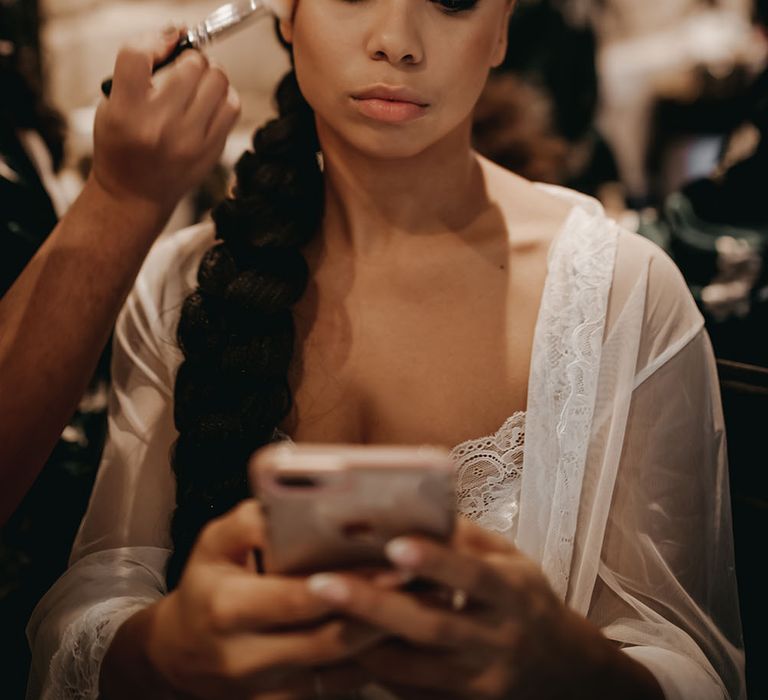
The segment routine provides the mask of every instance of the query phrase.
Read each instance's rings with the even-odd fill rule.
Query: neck
[[[423,236],[460,232],[468,227],[489,205],[482,170],[470,143],[470,125],[467,121],[440,141],[413,156],[398,158],[375,158],[352,146],[323,124],[318,123],[318,133],[323,150],[326,208],[322,235],[325,246],[344,246],[356,256],[375,256],[406,237]]]

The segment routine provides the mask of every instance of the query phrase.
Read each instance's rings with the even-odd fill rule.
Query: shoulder
[[[184,300],[195,288],[198,267],[203,256],[215,241],[213,223],[204,223],[195,226],[162,235],[150,250],[118,319],[116,332],[119,339],[135,351],[152,352],[158,356],[169,366],[179,361],[176,339],[176,328]]]
[[[162,235],[151,249],[142,267],[137,279],[136,288],[149,295],[159,311],[171,309],[181,302],[195,288],[198,266],[205,252],[213,245],[215,229],[213,223],[208,222]]]
[[[568,202],[574,212],[581,214],[579,220],[569,219],[569,226],[582,229],[582,237],[572,245],[583,245],[584,240],[594,240],[598,248],[601,241],[611,240],[614,247],[611,294],[614,298],[626,296],[623,291],[629,292],[641,285],[644,291],[647,310],[651,315],[672,316],[690,315],[699,316],[697,308],[682,274],[676,264],[664,250],[652,241],[621,226],[606,214],[599,200],[563,187],[539,184],[535,186],[551,196]]]
[[[701,316],[680,269],[667,253],[655,243],[640,235],[623,229],[619,229],[614,277],[614,286],[634,286],[639,282],[645,282],[645,296],[646,316],[663,318],[671,316],[681,320],[687,317],[697,323]]]
[[[556,283],[565,289],[589,277],[594,285],[605,286],[608,302],[606,334],[610,332],[632,300],[642,313],[633,316],[633,323],[642,325],[641,331],[644,336],[655,338],[659,343],[672,342],[680,332],[694,332],[703,325],[703,319],[679,269],[665,251],[648,239],[624,229],[608,216],[598,200],[565,187],[528,181],[482,158],[481,163],[494,198],[505,211],[505,215],[525,242],[535,242],[548,251],[548,274],[551,284]]]
[[[647,284],[648,301],[655,306],[667,304],[666,310],[671,311],[670,305],[695,306],[685,281],[678,267],[665,251],[649,239],[625,229],[607,215],[602,205],[597,199],[565,187],[541,183],[527,183],[530,189],[530,205],[534,218],[547,223],[547,228],[569,242],[564,247],[566,255],[579,251],[570,250],[588,245],[595,251],[607,240],[616,253],[610,257],[612,265],[612,284],[614,288],[622,288],[643,280]]]
[[[573,210],[561,233],[563,240],[557,245],[557,257],[561,264],[549,269],[550,273],[570,276],[583,273],[592,276],[595,284],[609,285],[606,327],[606,338],[617,327],[623,332],[629,331],[628,324],[634,324],[641,337],[641,364],[644,347],[648,356],[691,339],[703,327],[703,318],[678,267],[665,251],[649,239],[623,228],[607,215],[597,200],[566,188],[548,185],[536,185],[550,196],[568,202]],[[563,284],[570,284],[574,280],[562,279]]]
[[[635,233],[619,229],[616,260],[610,300],[607,332],[634,335],[631,326],[635,327],[638,339],[637,352],[637,376],[646,376],[652,369],[662,365],[681,350],[701,332],[704,326],[704,319],[679,268],[666,252],[653,242]]]
[[[566,188],[532,182],[481,156],[477,157],[481,167],[487,193],[503,219],[512,244],[510,253],[520,248],[530,249],[531,246],[538,246],[545,252],[564,227],[576,205],[589,209],[595,200],[575,192]]]

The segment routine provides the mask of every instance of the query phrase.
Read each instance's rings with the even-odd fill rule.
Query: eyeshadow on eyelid
[[[478,4],[478,0],[430,0],[430,2],[441,5],[450,13],[457,13],[471,9]]]
[[[454,14],[457,15],[467,12],[475,8],[481,0],[427,0],[429,3],[440,6],[443,12],[450,15]],[[360,4],[365,0],[341,0],[348,4]]]

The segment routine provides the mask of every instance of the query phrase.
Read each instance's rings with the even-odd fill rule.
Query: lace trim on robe
[[[526,471],[521,494],[523,504],[519,522],[517,544],[530,557],[539,561],[554,590],[564,599],[568,588],[579,504],[592,423],[609,295],[613,273],[617,241],[616,226],[577,207],[573,210],[567,232],[550,255],[549,268],[537,324],[528,389]]]
[[[99,697],[99,684],[101,663],[119,627],[130,617],[154,601],[150,599],[121,597],[101,603],[88,610],[66,629],[58,650],[51,659],[49,673],[51,686],[43,696],[44,700],[93,700]]]

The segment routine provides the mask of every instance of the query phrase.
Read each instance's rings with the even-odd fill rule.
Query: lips
[[[374,99],[394,102],[409,103],[423,107],[428,106],[428,102],[422,98],[414,91],[405,87],[398,87],[377,85],[352,95],[353,99],[362,100]]]
[[[389,124],[400,124],[413,121],[423,116],[427,111],[429,104],[417,93],[409,88],[378,85],[359,92],[352,95],[352,102],[361,115],[368,119]]]

